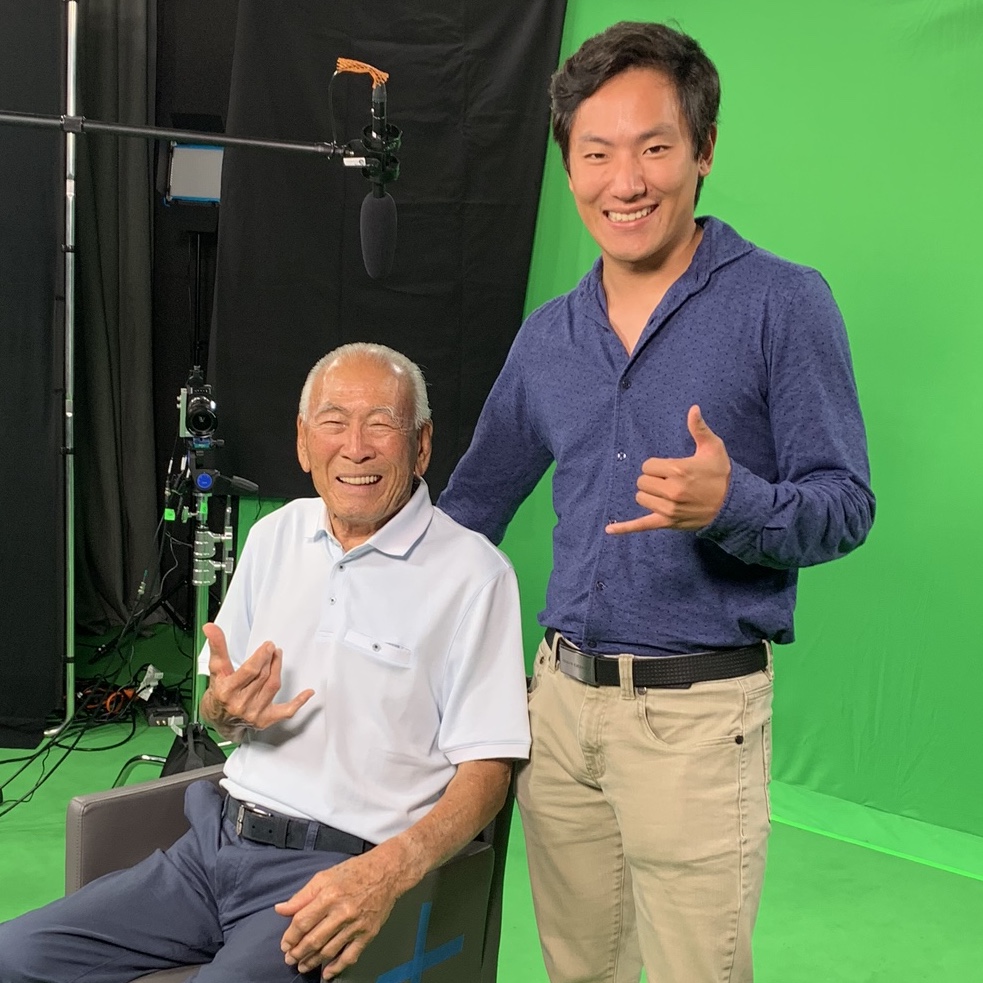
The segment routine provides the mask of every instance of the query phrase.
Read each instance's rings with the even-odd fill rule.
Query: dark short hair
[[[565,168],[569,169],[569,144],[573,118],[578,106],[612,78],[632,68],[650,68],[661,72],[673,83],[680,108],[692,141],[694,157],[698,158],[704,148],[717,121],[720,98],[720,85],[717,70],[696,40],[663,24],[642,22],[621,22],[586,40],[552,77],[550,87],[553,135],[561,151]],[[696,196],[698,201],[703,177],[697,183]]]

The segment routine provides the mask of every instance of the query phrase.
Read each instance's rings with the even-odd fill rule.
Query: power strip
[[[186,711],[179,705],[148,705],[145,709],[146,720],[150,726],[168,727],[182,729],[188,724],[188,717]]]

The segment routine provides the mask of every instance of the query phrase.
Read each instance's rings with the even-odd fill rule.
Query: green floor
[[[956,875],[776,822],[771,841],[769,867],[755,942],[757,983],[983,983],[983,881]],[[63,887],[64,814],[67,800],[76,793],[110,787],[124,762],[137,753],[165,754],[173,738],[171,731],[140,726],[133,740],[122,747],[91,753],[74,750],[31,799],[0,818],[0,922],[60,895]],[[500,980],[504,983],[547,983],[535,934],[521,833],[517,819],[508,860]],[[23,794],[42,772],[36,763],[3,790],[6,803]],[[87,747],[112,744],[129,730],[113,724],[86,737]],[[130,782],[155,777],[160,768],[141,764],[131,773]],[[0,764],[0,785],[21,765]],[[23,752],[0,749],[0,762],[20,756]]]

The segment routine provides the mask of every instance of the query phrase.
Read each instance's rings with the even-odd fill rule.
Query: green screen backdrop
[[[983,97],[983,4],[960,0],[829,0],[822,4],[778,4],[764,0],[669,2],[569,0],[562,55],[617,20],[663,20],[698,38],[721,72],[723,94],[715,166],[705,185],[699,211],[717,215],[760,246],[823,271],[845,315],[868,432],[878,518],[867,544],[847,559],[801,572],[795,645],[777,648],[774,734],[775,810],[799,822],[983,875],[983,778],[983,642],[978,625],[983,474],[981,437],[981,245],[983,141],[978,124]],[[526,311],[573,287],[598,253],[573,208],[558,151],[550,147],[537,230]],[[545,480],[516,517],[505,543],[522,583],[527,651],[534,649],[549,567],[550,493]],[[865,815],[834,800],[870,807]],[[891,814],[919,822],[890,823]]]
[[[983,4],[966,0],[828,0],[824,5],[718,0],[659,3],[624,0],[569,0],[562,55],[617,20],[664,20],[697,37],[721,72],[723,95],[715,165],[704,187],[699,212],[715,214],[762,247],[823,271],[845,315],[869,438],[878,519],[866,546],[843,560],[801,573],[795,645],[777,648],[773,804],[776,818],[983,878],[983,647],[978,622],[983,525],[978,521],[983,487],[981,420],[981,246],[983,141],[978,124],[983,97]],[[552,145],[546,165],[526,311],[573,287],[598,253],[572,205],[559,155]],[[502,544],[515,564],[521,585],[527,659],[542,636],[535,617],[544,602],[553,518],[547,477],[522,507]]]

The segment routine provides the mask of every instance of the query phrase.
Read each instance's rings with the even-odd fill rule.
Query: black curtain
[[[154,531],[157,518],[152,381],[151,278],[154,144],[142,138],[117,138],[88,132],[79,139],[77,214],[77,337],[76,462],[77,471],[76,620],[80,627],[98,631],[123,622],[145,576],[150,584],[155,576]],[[87,0],[79,5],[78,109],[86,118],[136,125],[153,123],[156,0]]]
[[[32,747],[40,742],[46,718],[57,707],[63,690],[65,641],[65,509],[62,447],[64,414],[61,253],[65,193],[61,132],[0,125],[0,444],[0,494],[5,522],[0,544],[0,747]],[[56,116],[62,111],[62,4],[0,0],[0,110]]]
[[[436,495],[469,442],[478,414],[521,320],[548,130],[548,80],[557,63],[566,0],[423,0],[409,5],[376,0],[347,4],[306,1],[240,0],[227,130],[235,135],[316,142],[332,137],[328,85],[338,56],[360,59],[388,72],[389,121],[403,130],[400,179],[389,188],[398,205],[398,235],[393,272],[387,280],[370,281],[362,265],[358,212],[369,185],[358,174],[327,158],[247,149],[225,150],[210,375],[218,405],[221,468],[257,482],[262,495],[289,498],[313,493],[294,456],[297,397],[307,371],[323,353],[342,343],[364,339],[389,344],[418,362],[427,376],[435,425],[435,450],[427,480]],[[367,76],[342,75],[333,85],[338,142],[348,142],[369,122],[370,84]]]

